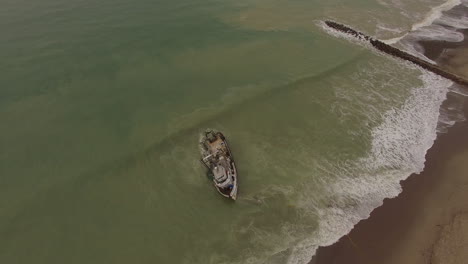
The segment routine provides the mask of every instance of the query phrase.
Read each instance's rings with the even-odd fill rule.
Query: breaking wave
[[[410,96],[401,108],[395,108],[388,111],[383,115],[383,121],[372,130],[372,139],[371,148],[367,156],[352,163],[347,166],[338,166],[325,163],[323,170],[335,175],[336,180],[324,186],[329,196],[322,198],[331,202],[326,207],[318,206],[305,195],[303,197],[302,207],[307,211],[318,213],[319,227],[312,238],[304,240],[295,247],[288,263],[292,264],[307,263],[315,253],[318,246],[325,246],[332,245],[344,235],[350,232],[360,220],[368,218],[371,212],[382,204],[384,199],[395,197],[401,192],[400,181],[405,179],[413,173],[418,173],[423,170],[426,152],[432,145],[436,137],[439,117],[439,109],[445,98],[451,82],[443,78],[424,71],[421,77],[422,85],[413,89]]]
[[[383,41],[388,44],[394,44],[398,42],[413,32],[414,32],[424,27],[432,25],[435,21],[440,19],[445,11],[451,10],[451,9],[460,4],[461,4],[461,0],[450,0],[438,6],[432,8],[430,12],[420,21],[416,23],[411,26],[411,31],[401,36]]]
[[[326,185],[328,196],[322,199],[331,201],[329,205],[324,207],[319,206],[306,195],[302,197],[302,206],[306,211],[317,212],[319,221],[319,227],[313,237],[304,240],[295,247],[288,263],[292,264],[307,263],[315,253],[318,247],[332,245],[344,235],[350,232],[358,222],[369,217],[373,210],[383,204],[383,199],[397,197],[402,190],[400,182],[414,173],[420,173],[424,168],[426,151],[432,147],[438,133],[444,133],[457,122],[466,119],[461,112],[462,102],[467,95],[466,90],[439,76],[420,69],[422,73],[420,77],[422,85],[411,90],[411,95],[400,108],[394,108],[385,112],[381,123],[372,129],[371,147],[367,156],[347,166],[338,166],[324,162],[322,170],[337,177]],[[459,0],[451,0],[432,9],[430,13],[421,21],[412,26],[412,31],[400,37],[384,41],[389,44],[397,43],[407,51],[421,58],[432,61],[423,55],[424,49],[416,42],[424,40],[442,40],[452,42],[459,42],[464,40],[464,35],[456,30],[468,28],[468,23],[455,12],[451,13],[445,12],[463,3]],[[319,24],[325,30],[336,37],[348,39],[355,43],[360,41]],[[452,99],[445,101],[448,96]]]
[[[460,42],[464,40],[464,34],[459,30],[468,28],[468,23],[465,18],[464,12],[458,12],[456,7],[463,3],[459,0],[450,0],[439,6],[432,9],[432,10],[422,21],[417,23],[412,26],[411,31],[398,38],[391,39],[386,41],[387,44],[393,44],[398,43],[399,46],[408,52],[420,58],[431,62],[435,64],[435,62],[424,55],[425,50],[422,45],[419,44],[420,41],[428,41],[432,40],[452,42]]]

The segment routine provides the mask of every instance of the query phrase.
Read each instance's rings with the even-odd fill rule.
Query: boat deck
[[[214,141],[209,143],[208,142],[209,148],[210,153],[215,153],[220,149],[222,149],[224,152],[226,148],[224,144],[223,145],[223,140],[221,138],[217,137],[218,138]]]

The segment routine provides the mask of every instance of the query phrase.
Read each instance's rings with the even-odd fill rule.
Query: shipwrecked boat
[[[212,180],[215,187],[220,194],[225,197],[236,200],[238,188],[238,176],[234,160],[225,137],[222,133],[210,129],[206,130],[200,141],[200,144],[202,157],[201,161],[208,169],[212,175]]]

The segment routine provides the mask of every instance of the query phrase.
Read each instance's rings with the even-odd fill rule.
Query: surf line
[[[342,24],[332,21],[327,20],[325,23],[328,27],[355,37],[360,40],[369,42],[374,48],[392,56],[397,57],[402,59],[413,63],[423,68],[436,74],[460,84],[468,86],[468,80],[465,79],[444,69],[437,65],[428,62],[412,55],[406,52],[389,45],[379,40],[373,38]]]

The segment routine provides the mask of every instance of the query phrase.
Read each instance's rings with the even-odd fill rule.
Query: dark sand
[[[386,199],[381,207],[374,209],[369,218],[358,223],[350,233],[342,238],[332,246],[320,248],[311,263],[318,264],[425,264],[468,264],[468,121],[463,121],[450,128],[447,133],[439,134],[435,143],[426,155],[426,166],[422,174],[413,174],[407,179],[401,182],[403,190],[398,197],[391,199]],[[426,56],[432,59],[438,58],[437,63],[447,69],[468,78],[468,35],[462,45],[455,45],[437,41],[423,43],[427,52]],[[449,92],[445,107],[458,96]],[[468,103],[465,102],[464,111],[465,117],[468,117]],[[468,93],[468,86],[464,88]]]
[[[441,66],[449,71],[458,75],[462,77],[468,78],[468,29],[459,31],[464,33],[465,37],[464,41],[460,42],[434,41],[425,41],[419,42],[424,46],[425,50],[425,54],[429,59],[434,60]]]

